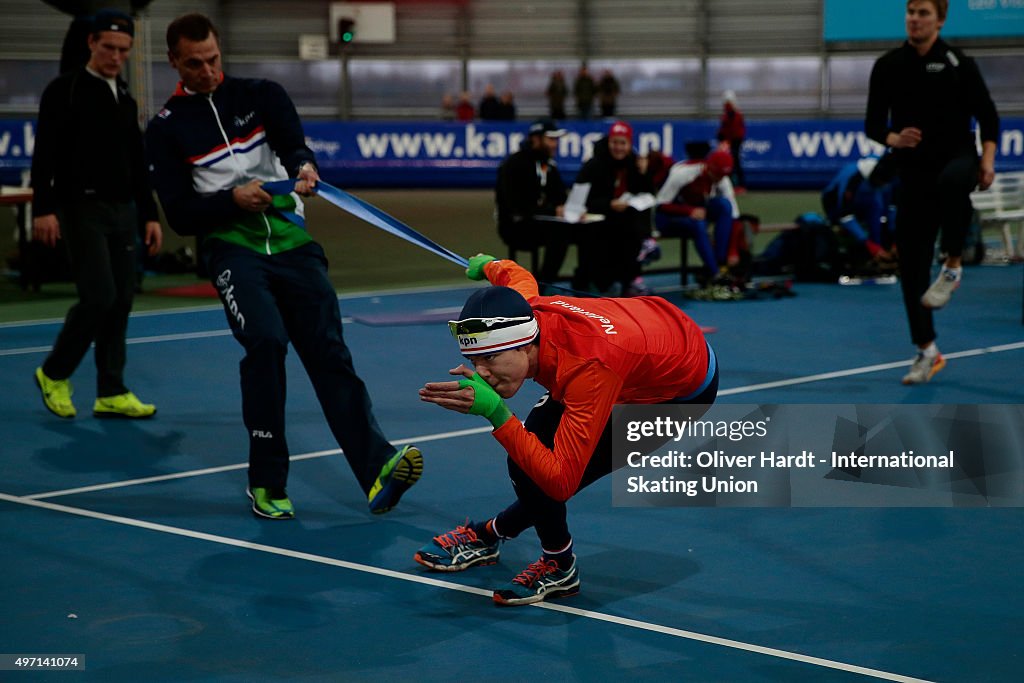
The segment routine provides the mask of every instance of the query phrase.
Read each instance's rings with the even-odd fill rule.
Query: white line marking
[[[173,341],[177,341],[228,336],[232,334],[229,328],[217,330],[140,337],[126,339],[126,344],[130,345]],[[6,356],[25,355],[42,352],[48,352],[53,346],[38,346],[36,347],[28,347],[0,350],[0,357]]]
[[[452,291],[458,291],[473,288],[472,283],[463,285],[459,284],[415,286],[397,289],[355,291],[336,295],[339,301],[378,297],[399,296],[409,294],[430,293]],[[129,317],[143,317],[223,310],[220,303],[206,305],[133,311]],[[0,323],[0,329],[62,323],[65,318],[52,318],[48,319],[25,320]],[[68,294],[69,307],[74,299],[74,295]]]
[[[910,365],[913,361],[900,361],[888,363],[861,367],[758,384],[720,390],[717,396],[724,396],[757,391],[767,389],[826,380],[842,377],[893,369]],[[1024,349],[1024,342],[1013,343],[943,354],[947,359],[978,356],[990,353],[994,353]]]
[[[810,664],[822,667],[840,670],[886,680],[897,681],[904,683],[930,683],[926,680],[879,670],[782,650],[660,625],[593,611],[575,608],[560,604],[542,602],[534,605],[539,608],[556,611],[629,627],[746,651]]]
[[[207,331],[179,333],[130,338],[126,339],[126,344],[130,345],[209,338],[223,337],[232,335],[231,329],[220,329]],[[0,350],[0,357],[6,356],[25,355],[49,351],[53,346],[38,346],[36,347],[26,347],[4,350]],[[353,321],[351,317],[343,317],[341,322],[351,324]]]
[[[80,487],[69,489],[45,492],[23,496],[25,499],[36,500],[83,493],[193,477],[245,469],[249,466],[247,462],[214,467],[135,479]],[[419,436],[391,441],[396,445],[402,445],[408,443],[422,443],[483,433],[492,431],[492,427],[481,427]],[[294,462],[328,456],[342,454],[342,449],[329,449],[290,456],[290,461]]]
[[[0,493],[0,499],[9,502],[178,536],[317,563],[408,582],[483,596],[490,596],[492,591],[440,580],[417,574],[410,574],[318,555],[271,546],[213,534],[51,503]],[[541,608],[614,624],[622,626],[749,652],[902,683],[929,683],[926,680],[773,648],[766,647],[593,611],[542,602],[533,606]]]
[[[25,355],[36,353],[42,353],[50,351],[53,346],[39,346],[37,347],[25,347],[14,349],[0,350],[0,357],[6,356]]]
[[[217,337],[230,336],[232,333],[230,329],[220,329],[214,330],[194,332],[178,333],[140,337],[134,337],[126,340],[126,344],[133,345],[137,344],[156,343],[170,341],[178,341],[194,339],[213,338]]]

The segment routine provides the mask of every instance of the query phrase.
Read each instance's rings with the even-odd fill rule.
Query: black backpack
[[[835,282],[842,273],[840,243],[828,220],[813,211],[796,216],[796,229],[787,230],[776,237],[754,261],[754,272],[760,275],[792,275],[796,280],[804,282]]]

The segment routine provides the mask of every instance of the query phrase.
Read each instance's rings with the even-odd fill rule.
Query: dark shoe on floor
[[[508,584],[492,593],[494,602],[501,605],[522,605],[534,603],[549,599],[573,596],[579,592],[580,581],[575,556],[572,565],[568,570],[561,570],[555,561],[542,558],[527,567]]]
[[[415,561],[433,570],[449,572],[461,571],[477,565],[487,565],[496,563],[499,556],[499,541],[489,544],[478,536],[468,524],[459,526],[453,530],[434,537],[431,542],[420,549],[414,556]]]

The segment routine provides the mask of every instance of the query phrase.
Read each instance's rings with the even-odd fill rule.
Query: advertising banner
[[[323,178],[341,187],[492,187],[499,163],[523,143],[528,123],[354,122],[313,122],[305,122],[307,142],[316,154]],[[882,149],[864,134],[862,120],[801,120],[750,121],[742,153],[749,188],[813,189],[822,188],[843,164]],[[642,155],[653,149],[664,151],[678,161],[685,159],[688,143],[715,144],[715,122],[653,120],[632,122],[635,133],[634,145]],[[5,184],[18,184],[21,171],[30,166],[34,140],[34,120],[0,120],[0,173]],[[567,132],[560,138],[557,158],[563,177],[571,183],[581,166],[592,155],[594,143],[607,133],[608,123],[568,121],[563,124]],[[1003,118],[997,160],[997,171],[1024,170],[1024,118]]]

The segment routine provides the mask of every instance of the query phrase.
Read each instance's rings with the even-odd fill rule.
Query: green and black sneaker
[[[368,495],[368,502],[370,511],[375,514],[382,514],[387,512],[397,505],[402,495],[421,478],[423,467],[423,458],[419,449],[411,445],[407,445],[397,452],[383,467],[377,479],[371,488]]]
[[[247,487],[246,492],[252,503],[252,509],[255,515],[265,518],[278,520],[294,518],[294,508],[284,489],[270,489],[262,487]]]

